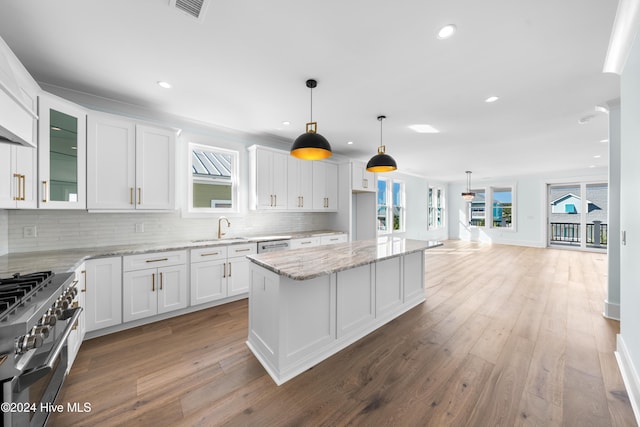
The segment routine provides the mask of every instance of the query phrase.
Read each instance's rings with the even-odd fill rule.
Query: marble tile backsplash
[[[162,213],[90,213],[82,211],[15,210],[17,211],[0,211],[0,251],[5,244],[10,253],[117,245],[153,243],[216,238],[218,215],[207,218],[182,218],[180,212]],[[262,212],[250,212],[240,215],[226,215],[233,225],[228,229],[224,225],[225,237],[238,237],[326,229],[331,229],[331,220],[332,214],[328,213]],[[36,237],[25,237],[25,228],[35,227]]]
[[[4,254],[8,253],[9,244],[8,243],[8,211],[0,210],[0,255],[4,255]]]

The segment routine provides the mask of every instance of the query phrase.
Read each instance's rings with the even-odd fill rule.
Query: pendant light
[[[473,200],[475,196],[475,193],[471,192],[470,187],[470,176],[472,172],[470,171],[464,171],[467,175],[467,191],[461,193],[462,196],[465,201],[469,202]]]
[[[385,153],[385,147],[382,143],[382,121],[387,117],[382,115],[377,117],[377,120],[380,121],[380,145],[378,148],[378,153],[371,158],[367,164],[366,170],[370,172],[388,172],[393,171],[397,169],[397,165],[394,159],[389,155]]]
[[[327,158],[332,155],[331,147],[328,141],[321,135],[317,133],[317,123],[313,121],[312,114],[313,103],[312,96],[312,91],[317,85],[317,81],[313,79],[306,80],[306,86],[311,89],[311,109],[310,122],[306,123],[306,132],[298,137],[294,142],[290,152],[291,156],[305,160],[319,160]]]

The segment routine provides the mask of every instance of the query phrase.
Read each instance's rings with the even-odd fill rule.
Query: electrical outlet
[[[135,231],[136,233],[140,233],[144,232],[144,223],[138,223],[140,224],[135,224]]]
[[[33,238],[37,237],[37,229],[35,225],[33,226],[27,226],[23,227],[23,237],[26,238]]]

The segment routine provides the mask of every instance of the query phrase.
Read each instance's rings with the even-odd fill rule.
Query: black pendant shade
[[[370,172],[388,172],[393,171],[397,169],[397,165],[394,159],[389,155],[385,153],[385,147],[382,143],[382,122],[387,116],[379,116],[376,118],[380,121],[381,133],[381,143],[378,149],[378,153],[371,158],[367,164],[366,170]]]
[[[312,79],[306,80],[306,86],[311,89],[311,121],[306,124],[306,132],[298,137],[295,141],[291,149],[290,154],[294,157],[305,160],[319,160],[327,158],[332,155],[331,147],[326,138],[317,133],[317,123],[312,120],[312,109],[313,105],[312,100],[312,89],[317,86],[317,81]]]

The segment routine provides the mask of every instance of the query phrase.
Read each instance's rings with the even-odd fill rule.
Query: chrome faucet
[[[222,220],[226,221],[228,227],[232,226],[230,222],[226,217],[222,216],[218,219],[218,229],[217,238],[219,239],[223,238],[221,237],[226,234],[222,232],[221,224]]]

